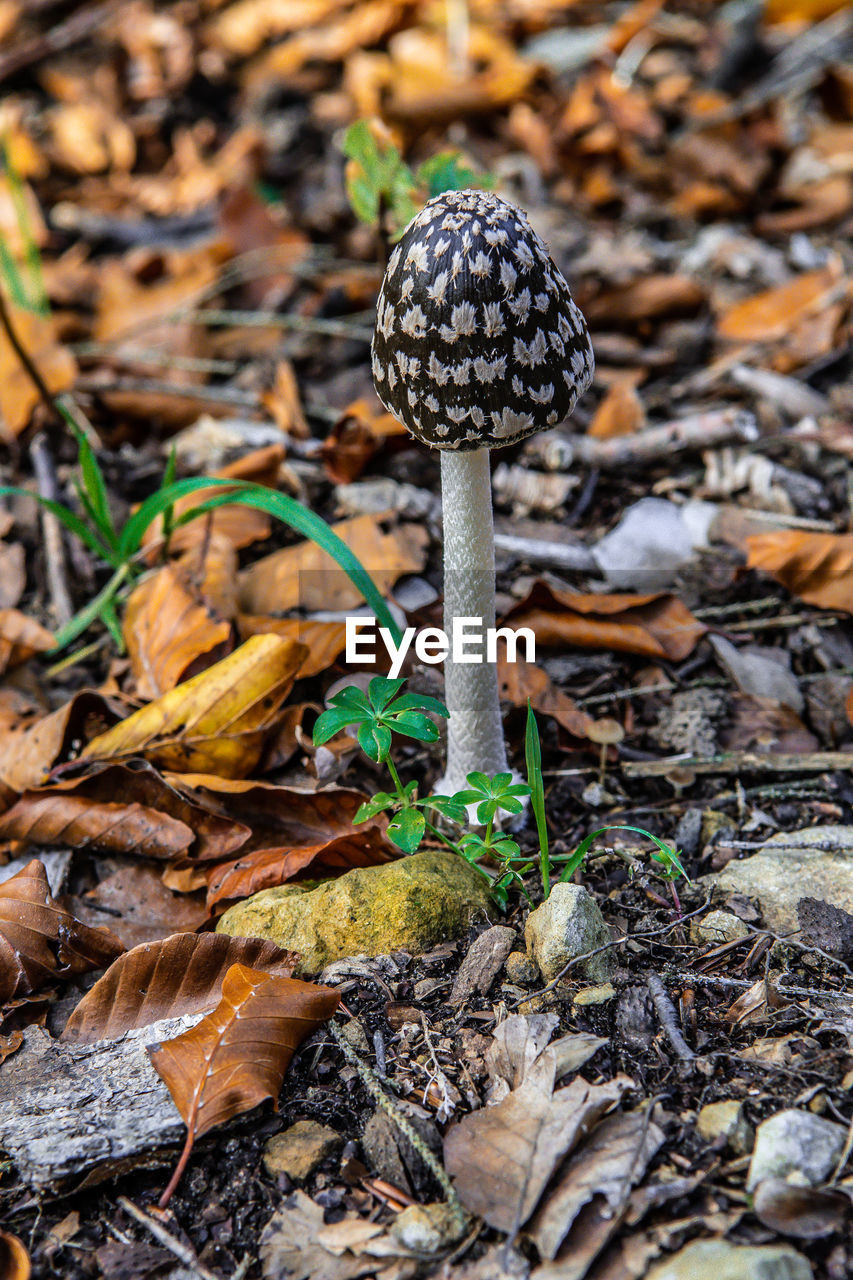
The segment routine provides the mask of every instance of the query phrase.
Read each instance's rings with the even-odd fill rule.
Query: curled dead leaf
[[[0,1003],[32,993],[56,977],[87,972],[110,964],[124,949],[118,938],[105,928],[95,929],[76,920],[51,895],[44,866],[39,860],[33,860],[14,876],[0,884]]]
[[[853,594],[850,587],[853,582],[853,534],[816,533],[797,530],[784,530],[746,538],[748,557],[747,566],[767,573],[801,599],[819,607],[853,613]]]

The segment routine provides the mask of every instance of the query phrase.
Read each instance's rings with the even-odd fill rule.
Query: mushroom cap
[[[566,281],[520,208],[488,191],[449,191],[430,200],[408,226],[391,255],[379,295],[372,351],[373,380],[381,402],[421,441],[439,449],[469,450],[506,446],[565,420],[593,379],[594,359],[586,322],[573,301]]]

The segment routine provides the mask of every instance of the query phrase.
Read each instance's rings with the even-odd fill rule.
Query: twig
[[[145,379],[89,377],[83,376],[77,382],[78,389],[96,394],[119,393],[171,397],[195,400],[245,409],[258,410],[262,407],[257,393],[230,387],[209,388],[200,386],[178,385],[163,381]]]
[[[374,1072],[358,1055],[334,1023],[330,1021],[328,1028],[345,1057],[356,1070],[360,1078],[379,1106],[390,1118],[408,1140],[442,1187],[449,1207],[461,1233],[467,1230],[469,1218],[445,1169],[410,1123],[396,1103],[391,1099]]]
[[[753,980],[732,978],[711,974],[700,974],[672,969],[667,971],[666,976],[674,982],[703,986],[716,985],[739,991],[747,990],[755,985]],[[818,989],[788,985],[784,986],[774,982],[774,989],[783,996],[790,996],[838,1000],[842,999],[849,1000],[849,992],[844,990]]]
[[[176,1238],[156,1219],[142,1210],[126,1197],[122,1196],[118,1198],[119,1205],[133,1218],[144,1227],[169,1251],[200,1280],[219,1280],[214,1273],[207,1269],[197,1258],[194,1251]]]
[[[196,309],[176,312],[165,318],[170,323],[183,323],[187,321],[201,325],[239,327],[274,327],[289,330],[350,338],[368,343],[373,340],[373,330],[352,320],[316,317],[268,311],[229,310],[225,309]]]
[[[60,522],[52,510],[42,507],[40,513],[43,536],[47,584],[55,618],[60,628],[64,626],[72,619],[74,612],[67,581],[65,553]],[[58,488],[46,437],[40,431],[33,439],[30,445],[30,453],[40,496],[45,499],[55,501],[59,498]]]
[[[759,432],[754,415],[737,409],[728,409],[692,415],[625,436],[602,439],[585,436],[566,436],[556,432],[544,434],[531,440],[525,451],[526,455],[550,470],[565,470],[577,464],[606,470],[611,470],[670,459],[674,453],[713,448],[732,443],[753,444],[758,438]]]
[[[682,1061],[693,1061],[696,1055],[687,1043],[678,1025],[676,1012],[659,976],[655,974],[649,974],[645,980],[661,1025],[672,1048]]]
[[[581,543],[577,544],[525,537],[496,531],[494,535],[495,549],[514,556],[518,559],[553,565],[565,570],[574,571],[599,575],[600,571],[591,551]]]
[[[853,769],[853,753],[843,751],[804,753],[776,753],[758,754],[744,751],[727,753],[710,757],[701,757],[684,754],[651,761],[622,762],[620,766],[624,777],[635,778],[664,777],[674,768],[686,768],[701,774],[754,772],[761,773],[812,772]]]

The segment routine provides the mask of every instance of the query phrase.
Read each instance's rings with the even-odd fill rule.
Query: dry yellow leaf
[[[54,319],[19,308],[7,300],[15,331],[23,347],[33,360],[49,390],[56,395],[67,390],[74,384],[77,373],[76,363],[68,349],[57,340]],[[5,334],[0,330],[0,436],[16,437],[28,426],[32,412],[39,400],[39,394]]]
[[[308,651],[306,646],[271,635],[254,636],[232,654],[91,740],[80,755],[89,760],[119,760],[140,755],[158,766],[180,772],[207,772],[231,778],[245,777],[258,761],[266,733],[271,729]]]

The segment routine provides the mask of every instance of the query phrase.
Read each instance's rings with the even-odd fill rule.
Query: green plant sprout
[[[495,826],[498,813],[520,815],[529,797],[539,840],[538,865],[545,899],[549,896],[552,872],[562,866],[559,882],[566,882],[584,862],[594,841],[609,829],[632,830],[650,839],[658,848],[650,857],[661,865],[680,917],[681,908],[674,882],[679,875],[688,879],[677,853],[656,836],[637,827],[607,826],[588,835],[573,854],[550,857],[547,831],[540,741],[536,719],[529,702],[525,740],[527,783],[513,782],[512,774],[504,771],[491,777],[477,771],[467,775],[467,787],[450,796],[436,795],[418,796],[416,779],[404,784],[391,757],[394,733],[423,742],[435,742],[440,734],[430,715],[448,718],[448,710],[438,699],[418,694],[400,694],[405,678],[373,677],[365,692],[356,686],[347,686],[330,697],[330,707],[317,718],[313,733],[314,745],[322,746],[343,729],[356,727],[357,743],[368,758],[387,767],[395,790],[379,792],[360,806],[353,820],[357,825],[383,812],[391,814],[387,835],[406,854],[416,853],[427,831],[464,859],[489,881],[491,893],[502,908],[507,907],[509,887],[516,886],[532,904],[523,879],[538,863],[522,852],[517,841]],[[454,840],[439,828],[431,814],[467,828]],[[480,864],[484,857],[499,863],[494,876]],[[481,833],[469,828],[478,825],[486,829]],[[469,819],[472,808],[477,821]]]
[[[392,227],[391,240],[396,240],[427,199],[446,191],[475,186],[490,188],[493,184],[492,175],[471,169],[456,150],[443,151],[423,162],[413,171],[403,160],[399,150],[392,143],[378,140],[368,120],[361,119],[349,127],[343,139],[343,151],[350,161],[346,176],[346,189],[351,206],[358,219],[370,226],[379,227],[383,212],[387,213]]]

